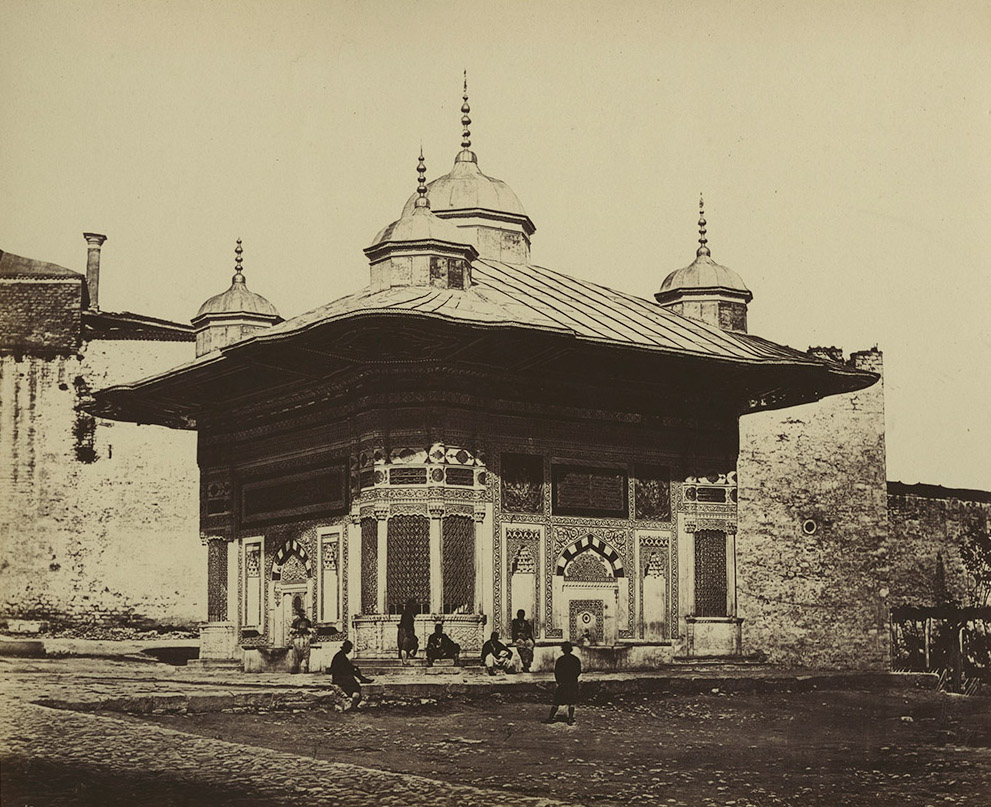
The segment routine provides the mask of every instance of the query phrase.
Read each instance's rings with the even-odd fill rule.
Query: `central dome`
[[[520,201],[512,189],[503,181],[486,175],[479,170],[475,153],[466,149],[458,153],[452,171],[427,184],[427,196],[434,214],[443,215],[444,211],[485,210],[522,217],[527,215]],[[410,215],[418,197],[415,192],[408,200],[403,211],[403,216]]]
[[[459,229],[482,258],[524,264],[529,262],[530,238],[536,229],[513,190],[503,181],[486,175],[480,171],[476,155],[471,149],[469,108],[466,78],[461,112],[463,130],[461,150],[456,156],[452,171],[423,186],[424,201],[437,218],[448,221]],[[412,215],[419,202],[421,189],[410,197],[403,208],[402,219]]]

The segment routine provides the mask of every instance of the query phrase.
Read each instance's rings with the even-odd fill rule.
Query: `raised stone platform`
[[[419,658],[411,659],[407,665],[403,665],[398,658],[392,659],[371,658],[355,660],[363,674],[370,677],[385,676],[447,675],[468,675],[475,676],[484,673],[485,669],[477,659],[473,658],[469,661],[455,665],[452,659],[439,659],[429,666],[425,659]]]

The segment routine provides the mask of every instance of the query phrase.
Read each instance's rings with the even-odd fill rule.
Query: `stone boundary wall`
[[[744,416],[740,421],[741,445],[738,469],[740,494],[737,569],[738,614],[742,619],[742,653],[766,655],[771,663],[821,668],[884,669],[889,665],[889,609],[883,381],[861,391],[827,397],[816,403]],[[881,373],[882,354],[876,349],[851,355],[850,365]],[[836,348],[816,352],[832,361],[842,356]]]
[[[85,343],[78,354],[54,357],[0,355],[0,544],[0,619],[31,619],[47,621],[49,631],[64,635],[111,636],[120,628],[142,629],[189,628],[205,617],[205,552],[199,540],[195,433],[95,419],[80,409],[90,392],[101,387],[146,376],[192,358],[192,342],[100,340]]]
[[[987,531],[991,522],[991,491],[947,489],[934,485],[908,485],[898,482],[889,482],[887,486],[890,533],[891,578],[891,606],[908,605],[929,606],[938,605],[943,598],[964,605],[983,605],[987,603],[973,601],[973,579],[966,569],[961,558],[962,530],[969,521],[975,521]]]

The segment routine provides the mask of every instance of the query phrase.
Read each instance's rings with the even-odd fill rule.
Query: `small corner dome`
[[[224,292],[210,298],[200,307],[194,320],[207,315],[252,314],[281,319],[274,305],[261,295],[248,290],[242,273],[238,272],[234,275],[230,288]]]
[[[682,290],[709,290],[722,289],[744,293],[749,298],[753,296],[738,273],[727,267],[715,263],[709,255],[701,254],[688,266],[671,272],[663,281],[660,288],[660,294]]]
[[[475,153],[466,149],[458,153],[452,171],[428,183],[426,187],[431,209],[436,212],[451,210],[467,210],[482,209],[524,217],[528,217],[519,199],[510,187],[503,181],[487,176],[480,171]],[[414,193],[407,201],[403,211],[404,218],[411,213],[415,206],[418,193]]]
[[[408,205],[409,210],[404,210],[402,217],[383,228],[375,237],[372,243],[373,247],[381,244],[426,241],[437,241],[468,246],[470,242],[466,233],[453,224],[437,217],[426,207],[415,207],[415,205]],[[414,194],[414,204],[418,194]]]

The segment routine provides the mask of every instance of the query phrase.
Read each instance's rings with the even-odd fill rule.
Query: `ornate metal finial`
[[[471,144],[469,127],[471,120],[469,115],[470,111],[470,107],[468,102],[467,79],[467,72],[465,69],[464,74],[463,104],[461,109],[462,113],[463,136],[462,147],[464,150],[470,149]]]
[[[699,227],[699,247],[697,251],[697,257],[706,256],[710,256],[710,251],[707,246],[706,231],[706,221],[704,217],[704,202],[701,192],[699,204],[700,214],[698,225]]]
[[[418,185],[417,190],[418,196],[415,203],[415,207],[420,208],[429,208],[429,201],[427,197],[427,189],[425,176],[426,172],[422,143],[419,156],[417,169],[418,175]]]
[[[243,251],[241,239],[237,239],[235,250],[235,274],[232,280],[235,283],[244,283],[242,264],[243,260],[242,255]]]

